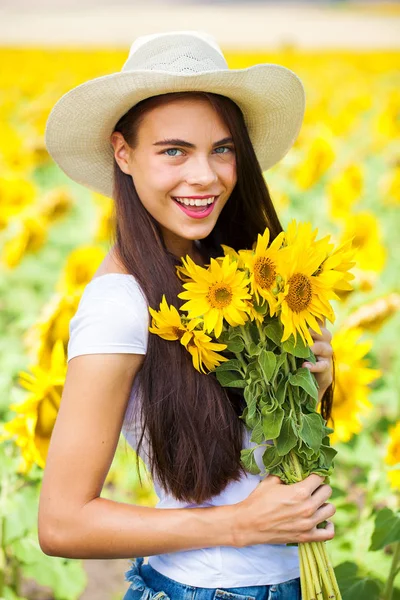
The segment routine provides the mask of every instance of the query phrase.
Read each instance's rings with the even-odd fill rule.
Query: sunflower
[[[320,327],[316,319],[328,318],[333,324],[335,315],[329,301],[338,297],[334,291],[335,284],[342,278],[344,274],[330,270],[319,274],[319,269],[327,255],[327,250],[331,246],[326,238],[315,243],[315,233],[301,225],[298,229],[299,236],[294,235],[294,230],[289,232],[289,240],[293,242],[281,251],[280,274],[283,280],[277,296],[280,307],[280,319],[284,327],[282,341],[287,340],[292,333],[296,341],[298,332],[306,344],[313,345],[313,340],[309,331],[309,327],[320,333]]]
[[[269,306],[271,315],[275,315],[277,304],[277,299],[273,292],[276,285],[276,278],[279,271],[280,255],[279,251],[286,235],[282,232],[275,238],[269,247],[270,232],[267,227],[263,234],[259,234],[257,240],[255,247],[254,252],[244,251],[239,251],[239,255],[250,274],[250,282],[251,292],[255,297],[258,304],[262,304],[266,300]]]
[[[19,374],[19,385],[29,391],[29,395],[25,401],[19,404],[11,404],[10,408],[19,414],[14,419],[4,425],[5,432],[0,439],[16,437],[16,443],[21,449],[24,462],[23,472],[28,472],[34,462],[44,469],[51,436],[59,408],[67,369],[63,342],[59,339],[53,347],[51,355],[51,363],[49,368],[44,369],[37,365],[30,367],[31,373],[23,372]]]
[[[152,325],[149,329],[150,332],[158,335],[164,339],[171,341],[178,340],[188,351],[191,354],[194,367],[200,372],[205,373],[205,369],[212,370],[222,362],[228,359],[216,353],[225,349],[227,345],[214,342],[203,330],[196,329],[203,321],[199,318],[192,319],[187,323],[183,322],[181,316],[176,308],[167,304],[165,296],[163,295],[159,312],[149,308],[150,313],[153,318]]]
[[[394,426],[389,428],[389,443],[387,448],[387,452],[385,457],[385,461],[392,469],[388,470],[388,475],[392,488],[400,490],[400,421]]]
[[[370,331],[378,331],[387,320],[400,311],[400,293],[392,292],[362,305],[348,316],[343,325],[348,328],[353,327],[358,327]]]
[[[15,268],[22,260],[26,254],[39,250],[44,244],[47,238],[47,223],[41,216],[36,216],[24,215],[19,221],[15,221],[15,227],[12,236],[4,243],[2,257],[3,265],[10,269]]]
[[[44,469],[44,462],[41,454],[35,444],[34,437],[35,422],[36,418],[34,413],[29,416],[25,415],[16,417],[2,425],[2,432],[0,435],[0,442],[14,438],[15,443],[20,449],[22,459],[18,467],[17,472],[26,476],[31,469],[33,464],[37,464]]]
[[[363,182],[364,178],[362,170],[358,164],[352,163],[347,165],[344,170],[328,182],[327,187],[330,215],[334,218],[341,219],[347,217],[353,206],[360,198],[363,188]]]
[[[220,363],[229,360],[222,355],[217,353],[227,348],[226,344],[222,344],[215,342],[202,330],[193,329],[192,332],[193,336],[185,346],[191,355],[194,367],[200,372],[206,373],[204,367],[209,371],[214,370]]]
[[[307,190],[320,180],[322,176],[326,173],[334,161],[336,156],[336,143],[334,135],[329,126],[320,127],[316,136],[307,140],[307,147],[304,160],[297,163],[294,168],[294,178],[298,186],[303,190]]]
[[[356,250],[352,245],[352,240],[348,240],[339,246],[332,252],[329,254],[319,267],[317,275],[319,276],[323,274],[325,276],[330,270],[336,273],[340,273],[343,275],[334,284],[333,290],[337,291],[344,292],[349,292],[353,290],[353,286],[348,282],[356,277],[356,276],[348,271],[357,263],[353,260]]]
[[[365,211],[351,215],[347,220],[345,226],[345,230],[342,237],[343,242],[352,239],[352,245],[356,250],[355,259],[359,268],[366,271],[372,271],[381,272],[385,265],[387,252],[381,240],[381,235],[378,221],[373,213]]]
[[[331,444],[340,441],[346,442],[355,434],[359,433],[362,428],[362,418],[372,410],[372,405],[368,398],[370,391],[369,384],[376,380],[382,373],[378,370],[370,368],[368,359],[366,357],[373,343],[368,340],[360,341],[362,330],[358,328],[350,329],[342,328],[333,335],[332,344],[335,362],[335,381],[332,412],[333,421],[329,421],[328,426],[334,427],[334,432],[331,436]]]
[[[48,368],[51,363],[51,356],[54,345],[59,339],[63,342],[65,351],[67,349],[69,334],[69,322],[77,310],[82,291],[78,290],[73,294],[67,294],[55,293],[43,307],[40,315],[37,321],[27,331],[24,337],[24,341],[31,356],[34,357],[38,365],[43,368]]]
[[[57,290],[64,294],[70,294],[80,290],[82,293],[84,288],[93,277],[96,271],[106,255],[105,249],[98,245],[84,245],[75,249],[69,254],[61,276],[57,284]]]
[[[66,216],[71,209],[74,201],[69,191],[65,188],[59,187],[61,188],[53,188],[41,197],[37,205],[37,210],[41,217],[45,219],[48,223],[52,223],[65,216]]]
[[[189,335],[188,329],[182,321],[181,317],[177,309],[173,305],[169,306],[164,295],[163,294],[159,312],[149,307],[149,311],[152,317],[152,324],[149,328],[149,332],[156,334],[164,339],[171,341],[176,340],[181,340],[185,335],[185,342],[193,336]]]
[[[204,321],[204,328],[207,333],[215,332],[215,337],[219,337],[222,331],[224,318],[232,327],[244,324],[248,319],[246,311],[246,300],[251,298],[247,288],[249,281],[246,277],[245,272],[239,270],[236,261],[232,261],[229,256],[225,256],[221,262],[211,258],[210,266],[206,269],[195,264],[188,256],[186,261],[182,259],[185,269],[192,279],[182,286],[186,289],[177,296],[188,301],[180,309],[188,312],[188,318],[202,317]]]

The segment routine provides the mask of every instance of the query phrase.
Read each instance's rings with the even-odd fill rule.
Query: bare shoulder
[[[116,273],[129,274],[123,265],[118,256],[114,245],[110,250],[105,257],[97,270],[94,274],[93,278],[103,275],[111,273]]]

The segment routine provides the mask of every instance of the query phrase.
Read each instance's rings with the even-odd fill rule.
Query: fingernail
[[[305,365],[304,366],[308,368],[311,368],[312,366],[312,364],[307,362],[303,364]]]

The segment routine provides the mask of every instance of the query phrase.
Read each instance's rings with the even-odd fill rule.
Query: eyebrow
[[[172,138],[174,139],[165,139],[154,143],[153,145],[158,146],[166,146],[164,145],[179,146],[189,148],[193,148],[197,147],[193,144],[184,140],[178,139]],[[226,137],[214,143],[213,146],[214,147],[229,143],[233,143],[232,137]]]

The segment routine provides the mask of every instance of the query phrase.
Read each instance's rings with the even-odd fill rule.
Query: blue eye
[[[232,150],[232,148],[228,147],[220,147],[215,149],[215,152],[219,154],[223,154],[226,153]],[[221,150],[226,150],[227,152],[218,152]]]
[[[171,149],[167,149],[164,153],[168,155],[169,156],[173,157],[178,156],[178,155],[174,153],[179,152],[181,152],[182,151],[176,148],[169,148]],[[171,152],[175,154],[173,154],[167,154]]]

